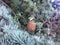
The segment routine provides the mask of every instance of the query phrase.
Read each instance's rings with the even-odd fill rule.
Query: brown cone
[[[36,25],[34,21],[32,20],[33,21],[29,21],[27,25],[28,30],[31,31],[35,31],[36,27]]]

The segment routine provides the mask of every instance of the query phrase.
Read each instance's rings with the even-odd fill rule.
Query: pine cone
[[[28,22],[27,27],[29,31],[35,31],[36,27],[36,25],[34,21],[35,20],[32,20]]]

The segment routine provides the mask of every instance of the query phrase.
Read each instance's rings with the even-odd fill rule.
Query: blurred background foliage
[[[2,28],[6,31],[2,31],[4,35],[4,39],[2,40],[4,44],[5,42],[6,44],[7,45],[55,45],[55,42],[53,41],[58,41],[56,39],[60,40],[58,39],[60,39],[59,35],[60,37],[60,30],[59,32],[60,28],[60,14],[57,10],[57,13],[56,11],[52,9],[52,5],[50,1],[52,0],[2,0],[5,2],[4,5],[6,3],[8,6],[7,7],[11,8],[12,12],[13,13],[15,13],[11,15],[13,16],[10,15],[9,17],[8,12],[7,15],[7,16],[9,20],[8,19],[10,25],[11,22],[11,25],[6,26],[5,24],[5,26],[3,25],[4,27]],[[33,31],[28,30],[27,27],[28,29],[27,24],[28,24],[30,20],[29,19],[32,19],[33,17],[33,20],[31,20],[33,22],[32,25],[33,23],[36,24],[36,29]],[[32,27],[33,30],[34,25],[31,26],[30,24],[30,29]],[[3,24],[4,22],[4,19],[1,23]],[[3,6],[2,4],[3,8],[1,9],[3,9],[5,5]],[[3,15],[4,18],[6,15]],[[6,11],[4,8],[4,12]],[[6,14],[6,13],[3,13],[5,14]]]
[[[58,23],[59,22],[55,20],[60,20],[58,19],[59,15],[57,14],[56,13],[56,12],[52,10],[50,2],[50,0],[2,0],[7,4],[8,4],[15,13],[16,15],[16,17],[19,21],[21,25],[21,28],[26,30],[27,28],[27,24],[29,20],[30,17],[34,17],[34,19],[36,23],[37,26],[36,31],[37,33],[37,31],[42,29],[43,31],[43,27],[45,31],[45,27],[47,31],[49,27],[50,30],[52,30],[56,32],[57,34],[59,31],[59,30],[58,26],[57,28],[55,27],[57,26],[60,24],[60,23]],[[58,31],[57,32],[55,31],[58,29]],[[58,24],[54,23],[57,22]],[[57,17],[57,19],[54,18]],[[56,15],[57,15],[57,16],[56,17]]]

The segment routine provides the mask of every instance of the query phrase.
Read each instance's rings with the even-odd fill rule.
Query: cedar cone
[[[34,20],[30,20],[27,25],[28,30],[31,31],[35,31],[36,28],[36,24]]]

